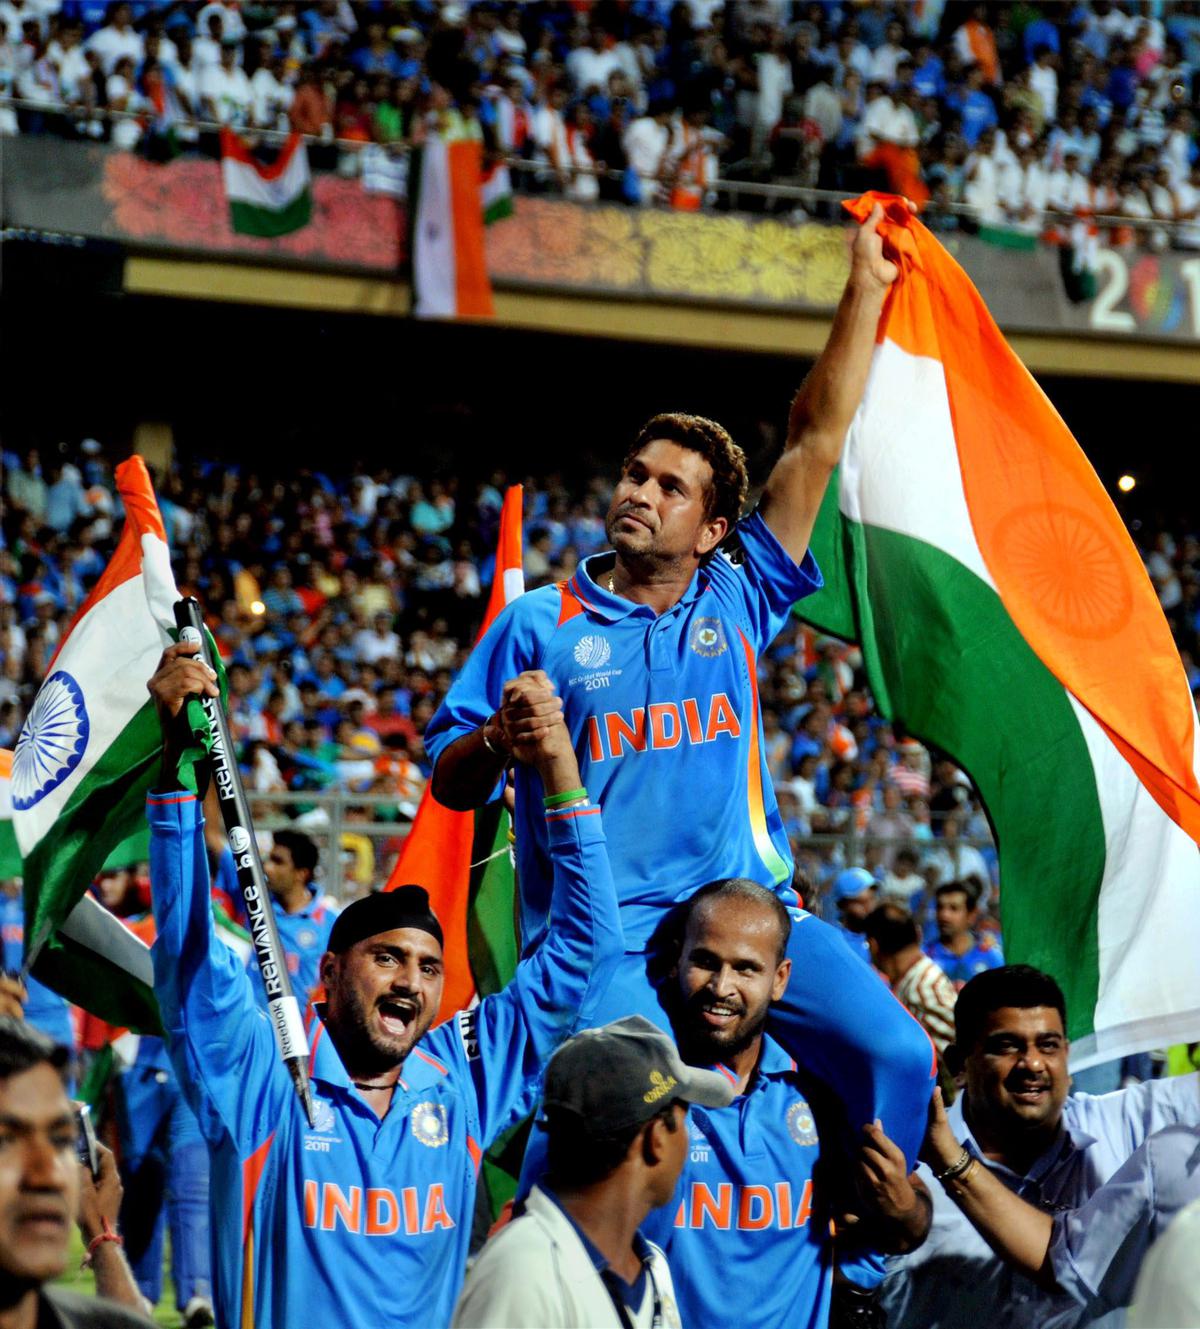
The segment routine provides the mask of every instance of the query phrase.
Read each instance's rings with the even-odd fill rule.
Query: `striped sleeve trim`
[[[599,815],[600,811],[599,807],[583,807],[569,809],[565,811],[552,810],[547,813],[546,818],[547,822],[563,821],[584,816],[592,816]]]

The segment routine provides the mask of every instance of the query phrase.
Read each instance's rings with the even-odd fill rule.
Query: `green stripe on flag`
[[[108,1023],[129,1028],[139,1033],[163,1036],[158,1005],[152,988],[116,966],[95,951],[60,932],[42,951],[33,967],[33,975],[53,990]]]
[[[497,197],[485,206],[483,216],[485,225],[490,225],[496,222],[514,216],[514,210],[513,198],[510,193]]]
[[[145,821],[145,799],[160,771],[161,731],[153,703],[148,699],[76,788],[55,823],[52,834],[45,835],[25,860],[24,877],[27,949],[36,955],[90,886],[113,846],[140,830]]]
[[[283,236],[301,228],[310,222],[312,214],[312,198],[311,189],[307,188],[281,210],[274,210],[245,202],[230,199],[231,228],[238,233],[267,238]]]
[[[515,920],[516,896],[515,879],[508,836],[511,823],[508,812],[498,802],[477,810],[471,860],[472,867],[467,923],[468,947],[472,972],[480,998],[498,992],[512,979],[519,957],[519,944]]]
[[[1065,990],[1071,1037],[1090,1032],[1099,988],[1098,896],[1105,865],[1105,836],[1093,767],[1078,719],[1064,689],[1039,660],[1011,620],[997,594],[973,572],[946,553],[909,536],[852,522],[839,511],[837,477],[829,487],[812,540],[812,551],[825,577],[826,587],[796,606],[799,616],[822,631],[860,643],[869,683],[883,715],[945,751],[972,777],[987,810],[999,848],[1005,950],[1055,974]]]
[[[22,858],[16,838],[14,823],[10,820],[0,821],[0,879],[9,879],[22,876]]]

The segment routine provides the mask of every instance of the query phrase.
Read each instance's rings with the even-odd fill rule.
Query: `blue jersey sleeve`
[[[758,511],[739,522],[729,549],[720,551],[706,566],[710,581],[719,596],[736,610],[746,623],[752,645],[760,654],[782,630],[795,603],[821,588],[824,580],[810,550],[801,564],[794,563]]]
[[[266,1016],[255,1004],[250,980],[238,956],[217,937],[212,918],[209,874],[200,807],[194,796],[181,792],[149,795],[147,805],[150,836],[151,889],[157,936],[152,949],[156,995],[172,1061],[206,1138],[213,1144],[229,1138],[243,1154],[256,1148],[275,1128],[287,1094],[291,1092],[289,1079],[276,1054],[275,1041]]]
[[[937,1073],[934,1049],[924,1029],[891,992],[880,976],[845,944],[837,929],[802,911],[793,911],[793,927],[787,950],[793,966],[785,995],[771,1007],[767,1030],[797,1062],[836,1094],[845,1113],[848,1136],[857,1150],[862,1126],[879,1118],[887,1135],[903,1150],[911,1170],[926,1128],[928,1104]]]
[[[540,667],[542,648],[556,626],[560,596],[556,587],[545,587],[523,595],[506,607],[472,650],[464,666],[426,729],[423,742],[434,766],[445,749],[453,742],[482,725],[499,707],[504,683],[526,670]],[[493,793],[493,799],[502,795],[503,779]]]
[[[533,1109],[545,1065],[561,1042],[579,1029],[591,1027],[625,948],[598,807],[547,814],[554,879],[548,935],[535,952],[519,964],[512,980],[502,992],[486,998],[475,1008],[463,1012],[429,1036],[435,1055],[465,1058],[475,1093],[483,1147]],[[446,1048],[446,1039],[459,1046]]]

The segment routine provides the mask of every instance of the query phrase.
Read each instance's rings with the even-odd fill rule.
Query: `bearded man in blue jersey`
[[[884,299],[900,268],[883,252],[877,207],[855,236],[849,277],[825,348],[792,405],[785,451],[771,472],[756,512],[740,518],[748,487],[744,455],[720,424],[691,415],[659,415],[643,428],[623,464],[605,526],[614,551],[585,560],[568,582],[531,591],[507,607],[472,653],[426,733],[436,796],[447,805],[466,809],[502,795],[507,767],[553,723],[565,716],[585,782],[602,809],[627,951],[603,1009],[604,1022],[639,1013],[665,1027],[666,1019],[647,975],[651,938],[667,912],[705,882],[736,876],[756,881],[793,906],[791,853],[764,756],[757,688],[758,659],[789,619],[793,604],[822,585],[808,542],[867,379]],[[772,1030],[791,1055],[836,1091],[854,1128],[880,1117],[912,1165],[922,1133],[935,1060],[925,1034],[831,928],[802,913],[789,942],[791,981],[772,1010]],[[546,936],[550,876],[537,773],[520,763],[515,770],[515,813],[523,946],[533,948]]]
[[[602,1023],[596,1014],[623,945],[598,809],[588,800],[564,724],[551,724],[521,755],[536,764],[546,797],[554,880],[550,936],[501,992],[431,1030],[443,990],[442,932],[424,889],[415,885],[357,899],[338,915],[319,969],[326,996],[309,1031],[314,1120],[308,1123],[244,966],[214,933],[203,822],[195,796],[182,788],[177,765],[189,738],[178,717],[189,695],[217,695],[214,673],[183,643],[169,648],[149,685],[165,734],[161,788],[149,796],[151,883],[157,937],[153,949],[155,988],[171,1058],[210,1149],[216,1322],[223,1326],[287,1329],[319,1318],[347,1329],[416,1329],[448,1323],[463,1278],[472,1224],[477,1168],[490,1142],[533,1109],[545,1065],[560,1042],[580,1028]]]

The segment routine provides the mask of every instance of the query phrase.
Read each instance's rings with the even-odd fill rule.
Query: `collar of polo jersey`
[[[602,553],[581,561],[567,584],[568,590],[593,614],[613,623],[637,613],[659,618],[649,606],[640,604],[607,589],[607,580],[615,565],[615,553]],[[676,607],[688,605],[698,598],[707,587],[708,581],[702,564],[697,570]]]
[[[355,1094],[352,1081],[324,1022],[324,1002],[313,1005],[313,1017],[308,1032],[310,1047],[309,1075],[312,1079],[350,1094]],[[421,1051],[418,1043],[405,1060],[396,1089],[404,1093],[424,1091],[444,1080],[446,1073],[441,1063]]]

